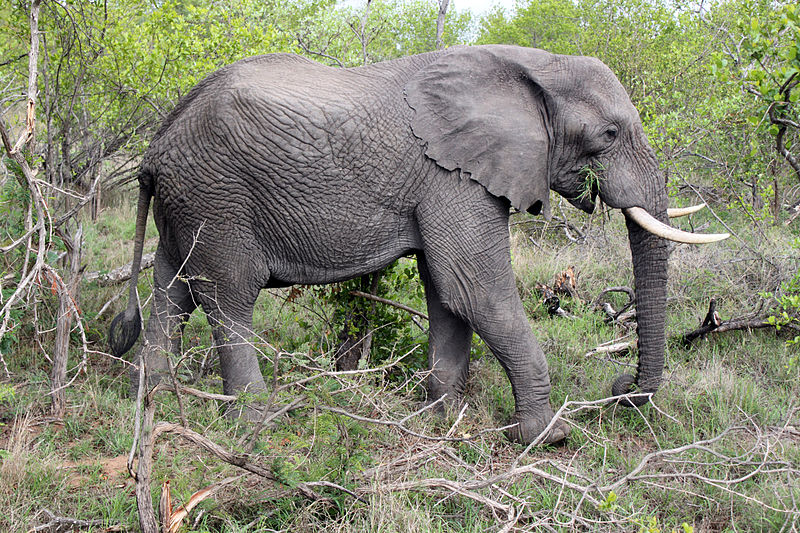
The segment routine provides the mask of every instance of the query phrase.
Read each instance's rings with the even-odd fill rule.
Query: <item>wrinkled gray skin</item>
[[[199,303],[212,323],[226,394],[267,389],[251,346],[242,340],[250,338],[254,303],[261,288],[337,282],[379,270],[405,254],[417,254],[430,317],[429,399],[461,397],[467,376],[472,331],[484,340],[507,372],[517,404],[509,437],[520,442],[533,441],[553,418],[547,363],[523,310],[510,263],[508,219],[510,207],[549,215],[548,192],[553,189],[583,211],[592,212],[597,193],[612,208],[640,207],[666,223],[666,188],[636,111],[620,83],[605,65],[593,58],[554,55],[539,50],[505,46],[457,47],[354,69],[333,69],[297,56],[280,54],[248,58],[208,76],[181,101],[153,139],[142,164],[134,268],[137,273],[150,197],[160,238],[156,255],[154,301],[142,351],[152,372],[165,370],[163,351],[178,351],[183,321]],[[634,380],[641,391],[656,392],[663,369],[667,244],[628,221],[636,293],[640,357],[637,376],[618,379],[614,393],[627,392]],[[134,277],[131,302],[112,327],[111,344],[117,354],[128,350],[139,330]],[[587,190],[580,169],[591,162],[606,168],[598,190]],[[562,441],[569,427],[559,420],[549,432],[544,442]]]

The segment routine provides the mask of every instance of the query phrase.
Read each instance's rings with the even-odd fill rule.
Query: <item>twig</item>
[[[317,407],[318,409],[348,417],[358,421],[378,425],[393,427],[409,435],[426,440],[437,442],[462,442],[474,440],[486,434],[504,431],[516,426],[516,424],[509,425],[497,428],[484,429],[473,435],[461,437],[452,437],[448,436],[440,437],[422,434],[412,430],[404,425],[411,418],[420,414],[425,411],[430,409],[445,399],[444,395],[437,400],[398,421],[372,418],[361,416],[339,408],[321,405]]]

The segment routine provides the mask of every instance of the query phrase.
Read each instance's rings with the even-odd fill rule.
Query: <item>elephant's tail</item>
[[[135,235],[134,253],[131,270],[131,277],[129,283],[129,298],[127,308],[114,318],[109,328],[109,344],[112,355],[116,357],[121,357],[134,345],[141,331],[141,321],[137,289],[138,280],[145,237],[145,233],[150,201],[152,194],[151,180],[143,175],[139,179],[140,183]]]

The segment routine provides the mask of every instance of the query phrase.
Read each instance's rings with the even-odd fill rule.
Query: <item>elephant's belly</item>
[[[411,246],[402,246],[385,249],[370,256],[349,260],[345,257],[333,258],[326,264],[314,261],[300,262],[290,259],[281,262],[270,269],[270,276],[267,287],[283,287],[296,284],[328,284],[351,279],[383,269],[397,259],[403,256],[413,254],[419,249]]]
[[[421,249],[421,239],[414,223],[407,219],[391,217],[368,217],[351,216],[346,219],[328,220],[314,219],[311,225],[299,224],[295,221],[273,228],[271,238],[265,239],[270,286],[298,284],[326,284],[350,279],[382,269],[400,257]]]

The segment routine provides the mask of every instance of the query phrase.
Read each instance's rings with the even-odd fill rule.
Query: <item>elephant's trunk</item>
[[[639,346],[639,360],[636,377],[624,374],[616,379],[612,388],[612,394],[618,395],[630,392],[655,393],[660,384],[665,360],[665,331],[668,248],[667,241],[648,232],[631,219],[626,216],[634,273]],[[665,205],[657,210],[656,217],[664,223],[667,219]],[[631,399],[632,405],[642,405],[648,402],[647,397],[642,396]]]

